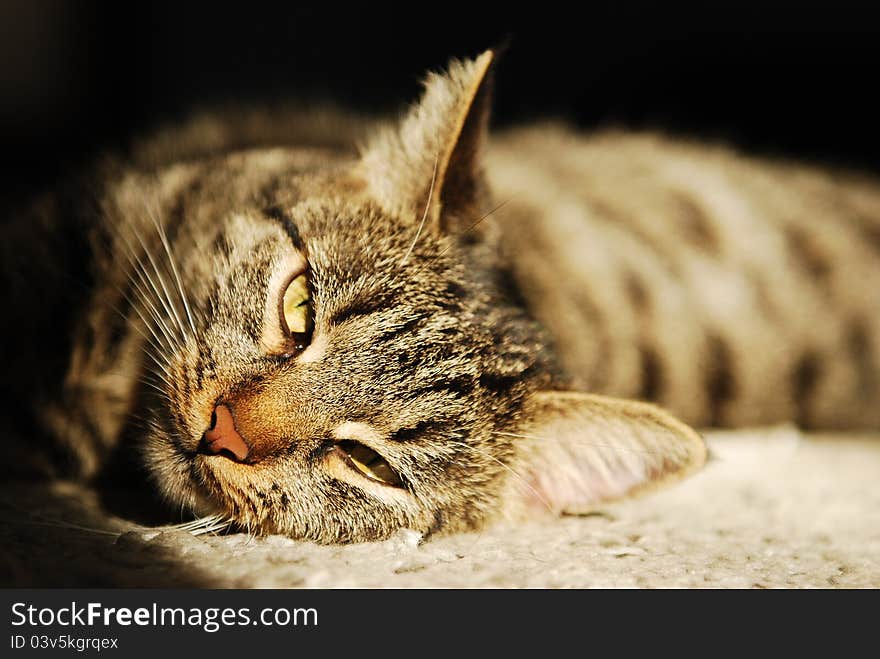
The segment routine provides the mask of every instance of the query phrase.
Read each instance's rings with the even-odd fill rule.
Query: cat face
[[[704,451],[697,435],[655,408],[576,394],[548,393],[553,368],[538,327],[505,294],[502,266],[486,215],[492,207],[479,170],[479,152],[485,130],[488,96],[486,77],[491,53],[430,79],[425,97],[401,124],[377,136],[359,159],[291,173],[274,183],[272,199],[218,210],[212,220],[189,228],[199,238],[178,255],[188,300],[179,312],[182,335],[162,361],[164,394],[154,403],[146,449],[148,463],[163,493],[200,513],[221,513],[249,529],[329,542],[377,539],[406,526],[424,532],[473,528],[496,515],[518,514],[533,507],[561,510],[619,496],[688,471],[702,461]]]
[[[470,524],[490,510],[501,461],[511,460],[509,444],[491,433],[507,428],[539,368],[540,345],[534,326],[487,285],[485,269],[469,266],[482,248],[454,246],[448,239],[425,239],[410,251],[418,223],[393,217],[373,204],[324,201],[231,218],[222,228],[224,249],[212,260],[217,273],[210,285],[195,289],[191,306],[197,332],[174,353],[168,365],[172,384],[166,409],[159,409],[151,442],[151,464],[166,492],[182,492],[201,512],[220,511],[252,528],[327,541],[381,537],[402,526],[426,530],[447,523],[455,511],[459,522]],[[305,278],[308,320],[291,333],[299,318],[285,319],[285,295]]]

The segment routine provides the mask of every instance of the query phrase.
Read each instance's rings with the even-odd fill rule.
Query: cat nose
[[[230,409],[225,405],[217,405],[212,414],[210,428],[204,433],[202,443],[206,451],[211,454],[222,454],[234,456],[237,461],[244,462],[250,453],[250,447],[238,431],[235,424],[235,420]]]

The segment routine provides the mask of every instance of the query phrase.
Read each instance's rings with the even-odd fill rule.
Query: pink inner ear
[[[630,490],[646,481],[646,476],[643,468],[637,472],[628,470],[622,465],[617,465],[615,470],[604,473],[585,464],[579,464],[555,474],[547,471],[533,472],[530,484],[531,489],[526,493],[526,501],[528,506],[546,510],[549,504],[554,513],[584,510],[600,502],[616,499],[625,496]]]
[[[530,418],[522,433],[529,441],[523,452],[526,478],[519,489],[529,507],[574,512],[588,511],[600,502],[621,498],[635,493],[651,483],[659,484],[685,475],[702,465],[705,459],[705,445],[697,433],[658,408],[642,403],[573,392],[538,392],[533,398]]]

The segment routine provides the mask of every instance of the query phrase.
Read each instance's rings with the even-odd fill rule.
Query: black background
[[[427,68],[441,68],[450,56],[472,55],[505,41],[509,46],[498,68],[494,124],[502,125],[543,115],[561,115],[587,128],[612,124],[663,129],[724,139],[754,150],[837,162],[880,171],[880,105],[876,98],[880,57],[880,27],[868,8],[833,2],[824,4],[591,2],[502,4],[412,2],[390,7],[366,2],[348,6],[332,2],[143,3],[4,0],[0,5],[0,136],[3,172],[0,202],[8,202],[39,189],[104,148],[124,146],[127,136],[193,108],[218,102],[327,97],[372,110],[396,109],[419,94],[418,80]]]

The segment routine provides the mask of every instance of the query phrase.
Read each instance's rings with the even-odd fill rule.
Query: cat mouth
[[[404,487],[400,477],[380,454],[361,443],[351,440],[343,440],[333,444],[332,449],[342,460],[345,465],[367,479],[387,486],[400,488]]]

